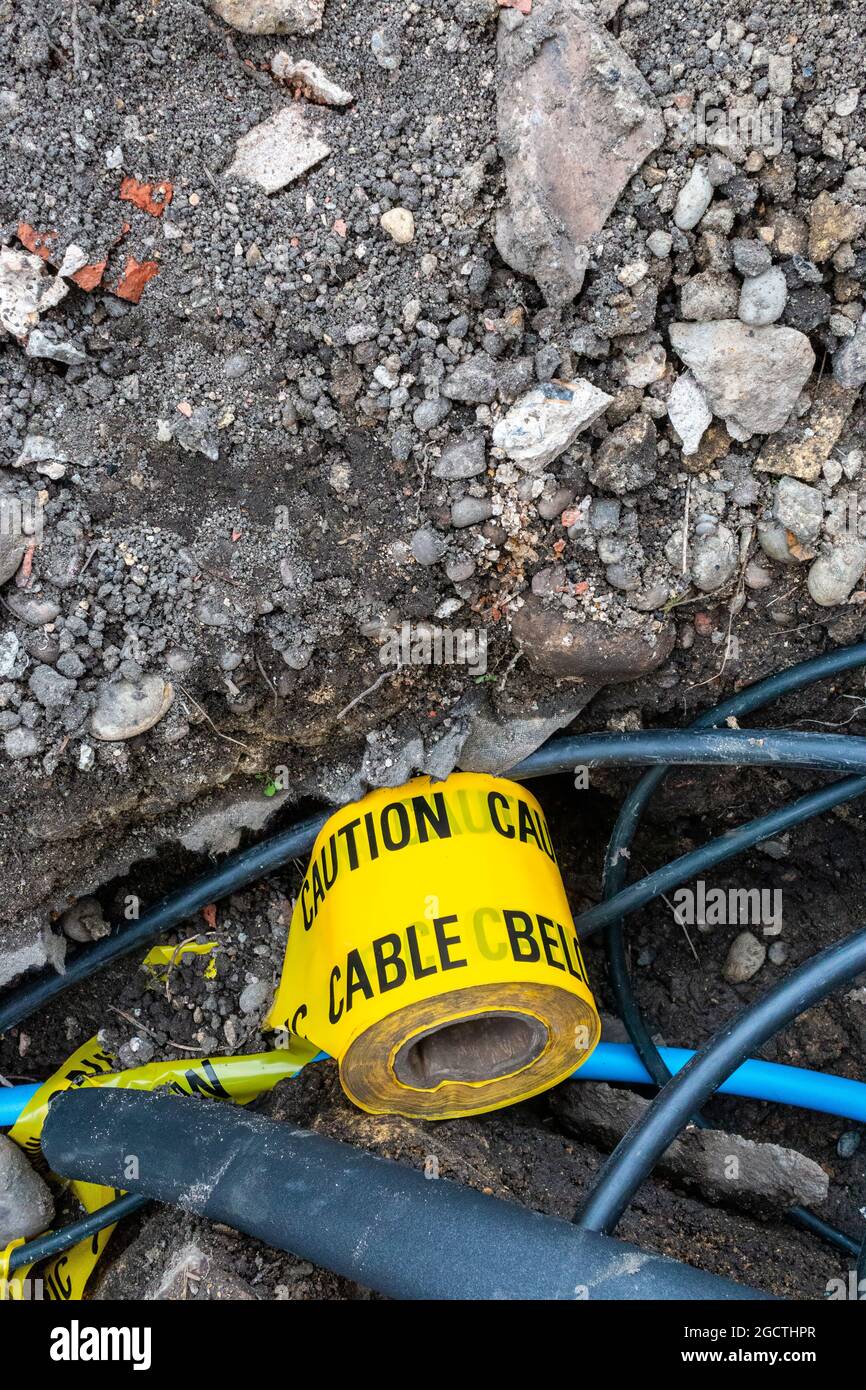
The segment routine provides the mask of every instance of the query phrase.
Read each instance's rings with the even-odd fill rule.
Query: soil
[[[445,776],[480,729],[498,750],[532,746],[553,731],[683,726],[736,687],[864,634],[863,594],[820,608],[806,588],[812,559],[833,545],[832,508],[862,486],[863,398],[857,398],[815,485],[826,513],[816,544],[777,562],[758,539],[775,506],[778,477],[754,469],[763,440],[714,436],[714,449],[690,460],[665,414],[678,363],[667,330],[712,246],[697,232],[676,232],[668,257],[649,255],[647,237],[670,228],[676,196],[705,150],[680,139],[670,114],[710,99],[722,108],[759,91],[767,70],[753,50],[795,57],[780,151],[720,186],[730,237],[753,241],[781,213],[804,225],[820,193],[863,200],[862,3],[600,3],[593,10],[637,65],[667,118],[663,144],[624,190],[594,250],[583,293],[558,313],[496,254],[493,223],[505,191],[497,134],[496,4],[478,0],[361,6],[328,0],[321,30],[304,38],[238,34],[199,0],[0,1],[0,243],[21,252],[35,228],[56,262],[71,243],[107,266],[95,289],[75,285],[39,325],[78,354],[73,364],[26,355],[22,341],[0,336],[0,494],[39,504],[43,537],[0,592],[0,984],[73,951],[59,919],[87,894],[117,923],[131,894],[143,907],[232,848],[307,813],[426,770]],[[200,957],[180,960],[157,985],[130,959],[61,998],[0,1041],[0,1073],[14,1081],[46,1076],[95,1031],[127,1058],[252,1052],[273,1045],[241,993],[276,982],[300,866],[290,866],[168,938],[217,943],[214,979]],[[737,986],[722,975],[735,927],[683,932],[661,900],[632,920],[628,939],[639,999],[658,1038],[692,1047],[794,965],[862,924],[863,820],[856,802],[707,878],[708,886],[782,889],[786,957]],[[419,1166],[433,1153],[443,1174],[562,1216],[571,1214],[603,1156],[560,1132],[546,1098],[494,1115],[436,1126],[364,1117],[341,1096],[332,1064],[318,1064],[259,1103],[264,1110]],[[623,1237],[787,1297],[821,1298],[846,1259],[782,1222],[763,1222],[653,1180],[622,1221]],[[185,1244],[201,1250],[209,1274],[182,1278],[180,1297],[361,1298],[368,1293],[239,1236],[164,1212],[131,1220],[115,1233],[94,1285],[98,1297],[151,1295]],[[526,388],[576,375],[613,395],[613,408],[534,481],[488,450],[479,476],[447,481],[436,474],[444,449],[491,428]],[[813,773],[677,769],[668,776],[633,850],[633,871],[657,865],[816,784]],[[836,1150],[847,1121],[723,1098],[708,1111],[724,1127],[809,1154],[831,1177],[824,1217],[859,1235],[866,1212],[866,1143],[844,1159]],[[536,787],[550,818],[574,913],[597,898],[605,841],[633,773],[605,769],[584,793],[559,780]],[[273,196],[227,175],[238,140],[294,100],[332,154]],[[866,1040],[864,992],[855,990],[812,1011],[764,1051],[777,1060],[857,1076]],[[827,312],[808,332],[817,368],[791,418],[802,441],[810,402],[863,308],[866,248],[862,231],[819,268]],[[866,733],[863,674],[855,672],[790,698],[751,723]],[[389,668],[381,644],[405,622],[485,631],[487,670],[424,662]],[[149,677],[172,684],[171,708],[143,735],[106,743],[93,735],[93,717],[107,693]],[[733,570],[719,587],[699,592],[669,547],[686,516],[709,536],[726,526],[739,546]],[[657,431],[653,480],[596,485],[598,455],[619,425],[651,418]],[[317,63],[355,99],[339,110],[296,99],[269,71],[278,48]],[[548,623],[564,619],[593,638],[589,671],[554,680],[540,658]],[[632,633],[669,636],[668,654],[640,678],[606,684],[605,650]],[[624,304],[620,270],[646,257],[655,297],[646,321],[612,332]],[[618,499],[622,561],[574,524],[575,504]],[[119,198],[123,178],[173,185],[160,216]],[[494,381],[453,402],[441,388],[484,354]],[[587,965],[612,1038],[619,1038],[600,945],[588,946]],[[115,293],[129,258],[158,267],[135,304]],[[379,217],[399,205],[414,213],[414,242],[393,243]],[[642,388],[626,383],[635,360],[662,348],[665,374]],[[541,604],[530,642],[518,643],[511,625],[530,600]],[[399,67],[381,67],[371,41],[383,29],[400,51]],[[33,436],[49,440],[50,471],[20,460]],[[490,502],[486,520],[456,527],[453,506]]]

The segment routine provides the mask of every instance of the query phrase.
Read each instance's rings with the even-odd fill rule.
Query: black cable
[[[866,1237],[865,1235],[861,1244],[860,1244],[856,1266],[857,1289],[856,1290],[858,1299],[862,1297],[866,1297]],[[863,1293],[860,1292],[862,1286]]]
[[[102,1207],[54,1232],[47,1233],[13,1250],[9,1260],[9,1270],[12,1272],[64,1252],[81,1241],[96,1235],[102,1230],[148,1205],[150,1200],[147,1195],[128,1192]]]
[[[203,1099],[101,1087],[81,1087],[61,1092],[51,1103],[42,1133],[45,1158],[55,1172],[114,1185],[127,1182],[135,1190],[250,1235],[387,1296],[406,1299],[576,1299],[584,1290],[590,1299],[768,1299],[768,1295],[708,1273],[459,1184],[445,1176],[430,1182],[419,1168],[395,1162],[311,1131]],[[135,1177],[126,1177],[124,1154],[138,1157]]]
[[[67,962],[63,975],[47,967],[7,994],[0,1004],[0,1033],[4,1032],[65,990],[116,960],[151,943],[203,907],[241,889],[295,857],[309,851],[329,814],[320,813],[248,849],[231,856],[209,873],[162,899],[134,924],[116,928],[111,935],[81,949]]]
[[[671,1142],[719,1085],[756,1049],[796,1017],[866,970],[866,929],[862,929],[844,941],[824,950],[791,973],[787,978],[729,1022],[667,1083],[606,1161],[590,1195],[575,1219],[582,1229],[613,1233],[625,1208]]]
[[[693,729],[709,728],[750,713],[779,698],[850,669],[866,664],[866,643],[859,643],[802,663],[754,683],[703,713],[692,725]],[[617,915],[605,925],[605,942],[609,975],[618,1013],[637,1052],[658,1087],[663,1087],[671,1076],[638,1006],[629,972],[624,940],[624,916]],[[626,797],[612,832],[605,856],[601,900],[616,902],[627,878],[630,848],[647,805],[669,770],[659,766],[648,771]],[[786,1213],[789,1221],[850,1254],[858,1252],[856,1242],[803,1207],[797,1205]],[[709,1127],[701,1115],[692,1116],[692,1121],[700,1127]],[[857,779],[837,784],[841,791]],[[818,805],[811,814],[821,813]]]

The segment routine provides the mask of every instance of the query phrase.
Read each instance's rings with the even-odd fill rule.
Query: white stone
[[[353,94],[332,81],[317,65],[307,60],[297,60],[285,51],[278,51],[271,60],[271,72],[280,80],[288,83],[301,91],[302,95],[316,102],[330,106],[345,106],[353,101]]]
[[[784,310],[788,296],[787,283],[782,268],[775,266],[756,276],[746,279],[741,288],[738,311],[739,318],[745,323],[754,326],[765,326],[773,323],[780,318]]]
[[[148,730],[160,720],[171,706],[174,696],[173,686],[155,674],[149,674],[134,682],[127,680],[103,683],[91,719],[91,735],[100,741],[122,741],[136,736]]]
[[[682,453],[686,456],[693,455],[698,449],[702,438],[712,419],[704,394],[691,373],[687,371],[679,376],[673,385],[668,401],[668,417],[682,443]]]
[[[233,162],[227,171],[227,176],[242,179],[256,184],[269,194],[278,191],[324,159],[330,152],[330,148],[317,134],[296,104],[283,108],[266,121],[255,127],[238,141]]]
[[[674,222],[679,229],[684,231],[694,229],[707,210],[713,197],[713,188],[705,165],[700,163],[695,166],[689,179],[678,195],[674,211]]]
[[[383,213],[380,219],[380,225],[395,243],[402,245],[411,243],[415,235],[415,226],[413,214],[410,210],[402,207],[395,207]]]
[[[614,399],[584,379],[576,379],[569,382],[550,382],[533,389],[520,399],[494,428],[493,443],[527,473],[539,472],[563,453],[582,430],[603,414]]]

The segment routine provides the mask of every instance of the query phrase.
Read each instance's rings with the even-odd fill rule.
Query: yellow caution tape
[[[320,831],[292,918],[281,981],[266,1025],[304,1037],[339,1059],[342,1086],[353,1103],[370,1112],[440,1119],[485,1112],[537,1094],[569,1076],[594,1049],[601,1028],[547,826],[539,803],[523,786],[487,775],[457,772],[441,783],[420,777],[400,788],[379,790],[337,812]]]
[[[23,1301],[27,1295],[28,1286],[27,1281],[32,1265],[23,1266],[14,1272],[10,1274],[10,1261],[13,1250],[25,1244],[25,1237],[19,1237],[11,1241],[0,1253],[0,1301]]]
[[[143,964],[155,968],[159,966],[169,967],[184,956],[190,954],[206,954],[216,952],[219,943],[185,943],[180,946],[160,945],[153,947],[145,958]],[[204,977],[208,979],[216,978],[216,960],[212,959],[208,964],[204,972]]]
[[[34,1158],[40,1151],[40,1136],[50,1100],[62,1090],[84,1086],[105,1086],[148,1091],[165,1085],[175,1094],[195,1094],[245,1103],[283,1079],[294,1077],[318,1050],[298,1039],[292,1049],[251,1055],[154,1062],[138,1068],[115,1073],[113,1057],[93,1038],[79,1049],[33,1096],[8,1134]],[[82,1298],[89,1277],[114,1229],[113,1224],[46,1262],[40,1272],[44,1296],[50,1300],[70,1301]],[[89,1213],[122,1196],[122,1190],[76,1180],[68,1186]],[[0,1258],[0,1297],[21,1297],[14,1287],[28,1276],[29,1267],[4,1280],[13,1243]]]

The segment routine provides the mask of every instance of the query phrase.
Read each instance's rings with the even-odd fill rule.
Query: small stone
[[[105,919],[101,903],[94,897],[88,896],[80,899],[62,914],[59,920],[59,927],[69,939],[79,943],[84,943],[109,936],[111,929],[110,925]]]
[[[10,676],[17,661],[20,648],[19,639],[14,631],[10,630],[0,634],[0,680],[4,680]]]
[[[39,752],[41,747],[39,739],[35,733],[30,729],[18,727],[8,731],[4,735],[4,747],[6,755],[13,760],[17,760],[33,756]]]
[[[20,537],[11,532],[11,528],[3,524],[3,510],[0,506],[0,585],[4,584],[12,578],[19,568],[26,548]]]
[[[672,425],[682,443],[682,451],[685,456],[691,456],[697,452],[704,434],[712,420],[712,414],[708,408],[704,394],[690,372],[684,372],[675,380],[668,401],[668,415]]]
[[[415,232],[415,224],[412,212],[404,207],[394,207],[383,213],[380,219],[380,225],[396,244],[402,245],[409,244],[414,240]]]
[[[284,51],[278,51],[271,60],[271,71],[278,79],[291,85],[296,93],[305,99],[324,105],[338,107],[347,105],[353,101],[353,94],[332,81],[317,65],[308,60],[296,60]]]
[[[54,1214],[54,1202],[49,1188],[31,1164],[23,1148],[4,1135],[0,1135],[0,1245],[4,1248],[13,1240],[35,1236],[50,1227]]]
[[[210,0],[211,8],[227,23],[241,32],[253,34],[310,34],[320,29],[326,0]]]
[[[493,506],[491,501],[486,498],[465,497],[453,503],[451,510],[451,524],[456,528],[461,528],[482,523],[490,518],[493,514]]]
[[[300,109],[298,103],[289,103],[238,140],[233,161],[225,176],[257,184],[268,195],[278,191],[326,158],[330,150]]]
[[[828,607],[847,602],[850,595],[866,568],[866,544],[855,540],[834,545],[829,552],[815,560],[808,575],[807,585],[813,601],[821,606]]]
[[[417,429],[423,433],[429,432],[443,422],[450,412],[451,408],[451,401],[443,397],[434,397],[420,402],[413,410],[413,422]]]
[[[769,91],[776,96],[787,96],[791,93],[793,74],[793,62],[791,54],[772,54],[769,58],[767,77],[768,76]]]
[[[410,544],[411,552],[417,563],[425,567],[429,567],[438,563],[444,555],[447,549],[445,541],[436,531],[429,527],[417,530],[412,537]]]
[[[370,41],[370,49],[378,66],[387,71],[396,71],[400,66],[402,60],[399,30],[387,27],[383,27],[373,31]]]
[[[493,443],[527,473],[540,472],[562,454],[580,433],[604,413],[614,398],[578,377],[574,381],[546,383],[525,394],[494,428]]]
[[[602,444],[587,466],[590,479],[594,486],[618,495],[637,490],[655,479],[657,471],[657,430],[649,416],[639,412],[612,433]]]
[[[833,374],[837,383],[843,387],[860,389],[866,382],[866,321],[862,321],[854,334],[835,354],[833,360]]]
[[[842,243],[852,241],[862,233],[866,219],[863,208],[834,200],[827,191],[822,191],[813,202],[808,213],[810,227],[809,246],[809,256],[813,262],[820,264],[829,259]]]
[[[696,537],[691,574],[694,585],[703,592],[713,592],[728,583],[736,571],[739,555],[736,537],[726,526],[719,525],[713,533]]]
[[[33,671],[28,681],[28,687],[37,701],[46,709],[55,709],[64,707],[68,703],[75,691],[75,682],[63,676],[48,665],[39,664]]]
[[[839,1137],[836,1147],[836,1151],[839,1157],[843,1159],[848,1159],[853,1157],[860,1147],[861,1141],[861,1134],[854,1130],[845,1132]]]
[[[683,286],[681,292],[681,314],[684,319],[696,321],[709,321],[730,318],[736,314],[739,297],[739,285],[731,274],[710,270],[706,270],[690,278]]]
[[[137,681],[123,680],[103,683],[91,719],[92,736],[102,741],[123,741],[140,735],[155,725],[167,712],[174,699],[173,687],[158,674],[148,674]]]
[[[496,391],[496,366],[492,358],[485,352],[478,352],[461,363],[443,383],[442,394],[449,399],[465,403],[488,404],[493,401]]]
[[[762,326],[774,323],[784,311],[788,295],[787,283],[781,269],[776,266],[758,275],[744,281],[739,298],[738,316],[744,323],[755,326]]]
[[[734,264],[738,272],[745,278],[760,276],[771,267],[772,261],[771,254],[768,247],[761,241],[739,238],[734,238],[731,243],[731,248]]]
[[[824,498],[819,490],[789,476],[781,478],[775,489],[773,509],[773,517],[802,543],[814,541],[820,532],[824,513]]]
[[[242,1014],[253,1014],[262,1012],[270,1002],[273,994],[273,986],[267,980],[256,980],[245,986],[239,997],[238,1008]]]
[[[486,467],[485,444],[483,435],[474,435],[454,442],[446,448],[432,470],[435,477],[448,481],[460,481],[474,477],[484,472]]]
[[[735,938],[729,950],[723,970],[723,976],[730,983],[735,984],[747,982],[759,972],[766,959],[766,945],[752,933],[745,930]]]
[[[713,195],[713,186],[709,178],[706,166],[699,162],[694,168],[688,181],[679,193],[674,211],[674,222],[681,231],[691,230],[698,224],[710,205]]]
[[[670,255],[672,247],[672,235],[668,232],[658,229],[651,233],[647,239],[647,246],[653,256],[659,259],[667,259]]]

